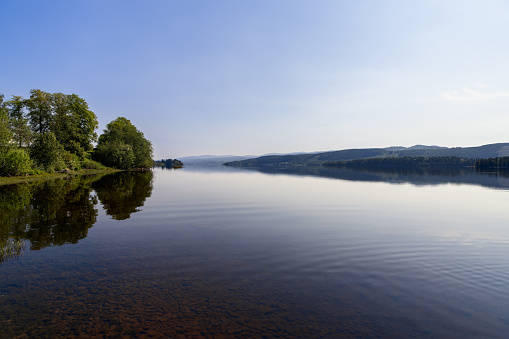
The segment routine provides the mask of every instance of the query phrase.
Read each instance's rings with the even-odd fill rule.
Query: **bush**
[[[46,172],[40,169],[34,168],[32,168],[29,172],[28,174],[31,175],[41,175],[46,173]]]
[[[61,144],[56,139],[55,135],[51,132],[47,132],[38,136],[30,147],[30,156],[36,166],[50,173],[59,170],[65,169],[64,154],[64,150]]]
[[[31,170],[32,162],[29,156],[23,149],[19,148],[10,148],[0,156],[2,158],[0,162],[0,175],[5,176],[19,176],[28,174]]]
[[[81,167],[84,169],[104,169],[107,168],[100,163],[90,159],[84,159],[82,162]]]
[[[81,162],[79,157],[75,154],[68,152],[70,151],[65,151],[63,155],[63,158],[66,168],[72,170],[77,170],[81,169]]]

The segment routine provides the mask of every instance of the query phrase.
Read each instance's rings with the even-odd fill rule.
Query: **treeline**
[[[4,95],[0,93],[0,176],[15,176],[38,173],[87,168],[97,169],[106,166],[123,169],[152,166],[152,145],[134,125],[125,118],[118,118],[109,124],[103,134],[98,138],[96,131],[98,123],[95,113],[90,110],[87,101],[75,94],[50,93],[37,89],[31,89],[29,99],[13,95],[11,99],[6,101]],[[95,151],[93,144],[98,141]]]
[[[441,157],[393,157],[373,158],[359,159],[347,161],[326,162],[322,166],[335,167],[403,167],[466,167],[475,165],[475,160],[473,159],[451,156],[445,156]]]
[[[181,168],[185,165],[182,162],[176,159],[161,159],[163,160],[154,161],[154,166],[157,166],[171,168]]]
[[[479,169],[509,169],[509,157],[495,157],[497,158],[479,159],[475,162],[475,167]]]

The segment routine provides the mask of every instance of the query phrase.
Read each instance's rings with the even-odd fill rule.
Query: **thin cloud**
[[[502,92],[496,91],[490,91],[488,86],[482,85],[478,85],[474,88],[467,86],[462,86],[461,90],[455,91],[439,93],[441,98],[449,101],[472,101],[489,99],[496,98],[509,97],[509,91]]]

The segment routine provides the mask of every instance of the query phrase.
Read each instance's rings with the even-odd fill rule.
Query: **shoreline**
[[[73,171],[64,172],[46,173],[42,174],[25,176],[5,177],[0,177],[0,186],[5,185],[25,183],[55,179],[64,179],[82,175],[105,174],[119,172],[123,170],[109,168],[107,169],[88,169]]]

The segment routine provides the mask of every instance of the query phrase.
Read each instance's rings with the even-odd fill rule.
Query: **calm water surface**
[[[120,174],[0,187],[0,244],[3,248],[0,267],[0,337],[194,337],[225,338],[252,337],[317,338],[357,337],[500,337],[507,337],[509,327],[509,178],[499,174],[480,174],[468,171],[450,172],[361,172],[324,169],[304,170],[239,171],[226,168],[211,170],[187,168],[180,170],[157,169],[152,172]]]

